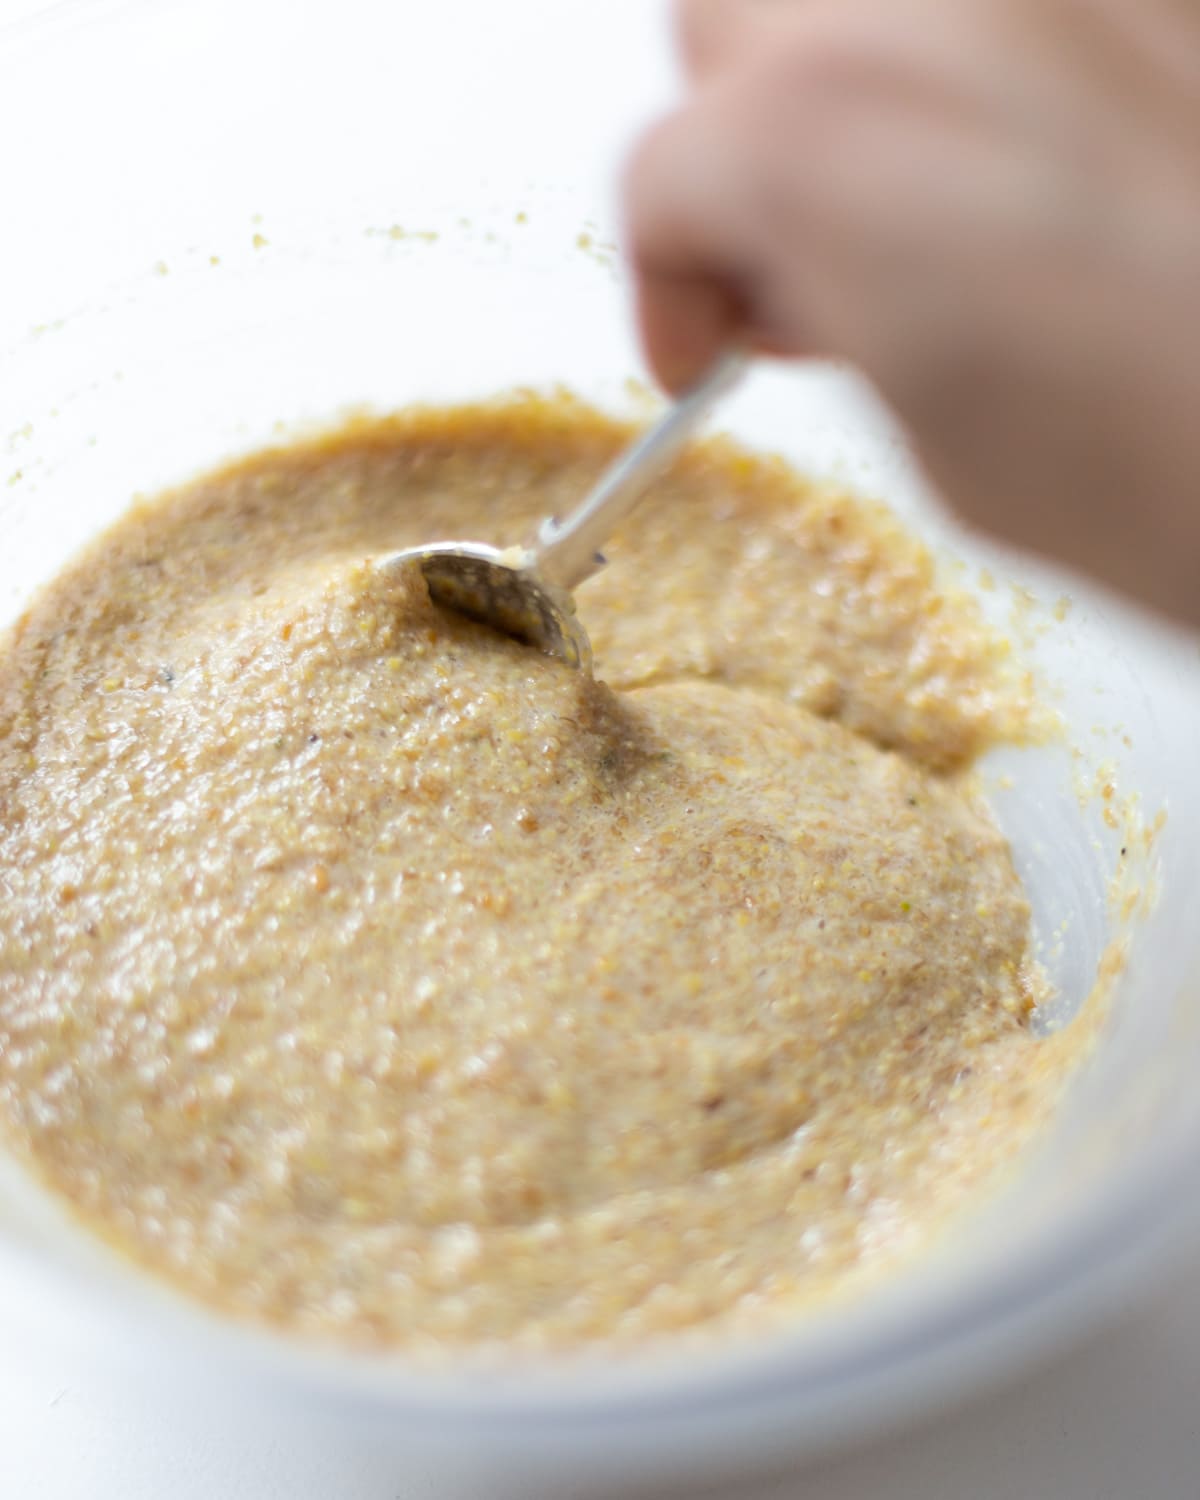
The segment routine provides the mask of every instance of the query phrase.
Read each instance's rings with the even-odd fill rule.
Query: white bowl
[[[560,382],[614,409],[637,404],[624,382],[639,370],[613,238],[613,170],[632,127],[670,94],[661,11],[638,0],[309,4],[82,1],[8,28],[0,47],[0,141],[6,142],[4,239],[0,241],[0,619],[12,618],[32,589],[133,497],[353,406],[387,407]],[[843,371],[761,370],[721,417],[738,436],[889,498],[976,580],[985,565],[997,581],[979,597],[1014,633],[1069,727],[1060,746],[997,756],[989,767],[995,801],[1034,899],[1038,931],[1067,1014],[1089,990],[1104,946],[1122,930],[1130,953],[1099,1050],[1022,1177],[930,1258],[863,1302],[740,1348],[667,1351],[630,1364],[585,1357],[491,1373],[460,1367],[420,1374],[398,1360],[337,1356],[219,1321],[126,1269],[77,1232],[11,1164],[0,1164],[0,1303],[40,1339],[63,1340],[77,1357],[136,1365],[314,1419],[331,1411],[394,1431],[440,1475],[469,1471],[532,1493],[657,1478],[721,1477],[797,1456],[960,1396],[1075,1335],[1132,1292],[1190,1231],[1200,1150],[1197,892],[1200,888],[1200,658],[1196,646],[1057,574],[959,535],[927,501],[898,438],[869,394]],[[1140,802],[1131,821],[1168,814],[1149,854],[1104,820],[1104,798],[1079,794],[1099,777]],[[1154,908],[1121,919],[1108,898],[1119,865],[1125,887],[1156,888]]]

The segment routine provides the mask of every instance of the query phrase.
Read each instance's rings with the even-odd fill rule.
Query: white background
[[[826,1500],[947,1500],[960,1496],[978,1500],[1193,1500],[1200,1495],[1200,1267],[1146,1293],[1145,1305],[1125,1312],[1109,1330],[1008,1390],[930,1424],[753,1490],[762,1498],[812,1494]],[[228,1495],[243,1500],[405,1500],[434,1493],[420,1474],[413,1473],[399,1444],[336,1427],[292,1429],[259,1414],[196,1410],[171,1393],[99,1382],[43,1348],[18,1345],[0,1321],[0,1496],[48,1500],[196,1500]],[[0,0],[0,24],[47,7],[47,0]]]
[[[1146,1304],[1077,1351],[1008,1390],[916,1429],[735,1494],[748,1500],[1021,1500],[1193,1500],[1200,1495],[1200,1273],[1149,1294]],[[9,1500],[268,1500],[450,1500],[407,1460],[403,1443],[330,1422],[287,1425],[265,1412],[198,1410],[173,1394],[99,1382],[35,1346],[0,1350],[0,1495]],[[734,1500],[735,1491],[690,1491],[687,1500]],[[517,1500],[516,1495],[483,1489],[489,1500]]]

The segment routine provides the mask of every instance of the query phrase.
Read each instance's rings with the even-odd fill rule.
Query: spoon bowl
[[[713,402],[739,380],[745,365],[741,353],[723,355],[701,381],[674,401],[662,416],[611,464],[578,507],[563,522],[547,517],[529,545],[501,549],[479,542],[447,541],[405,549],[384,558],[379,565],[387,568],[418,563],[433,601],[553,655],[582,670],[591,672],[592,654],[587,634],[577,617],[572,591],[605,564],[600,548],[706,416]]]
[[[381,566],[391,568],[417,564],[434,603],[498,630],[588,673],[592,667],[592,649],[586,632],[576,613],[572,593],[550,582],[538,571],[536,551],[528,547],[499,548],[479,542],[446,542],[403,550],[387,558]]]

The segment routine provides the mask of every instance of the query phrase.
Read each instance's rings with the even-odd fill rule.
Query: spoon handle
[[[632,510],[650,484],[701,424],[715,400],[737,383],[745,368],[745,356],[738,352],[722,355],[707,375],[670,405],[666,412],[607,469],[581,504],[561,522],[550,517],[542,522],[532,549],[537,571],[550,582],[571,592],[604,564],[599,550],[622,519]]]

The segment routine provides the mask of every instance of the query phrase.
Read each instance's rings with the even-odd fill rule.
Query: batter
[[[835,1295],[909,1256],[1029,1139],[1053,1104],[1059,1077],[1029,1029],[1039,985],[1029,955],[1029,911],[1003,839],[963,774],[980,749],[1028,723],[1029,689],[967,602],[939,591],[927,554],[881,511],[718,442],[692,451],[627,526],[579,602],[597,653],[597,680],[432,607],[419,576],[384,576],[372,557],[443,536],[522,541],[534,517],[568,509],[628,433],[571,402],[524,401],[356,424],[325,440],[262,455],[141,508],[108,533],[41,595],[0,653],[0,1125],[10,1148],[114,1246],[222,1310],[368,1345],[629,1341],[694,1323],[731,1328]]]

